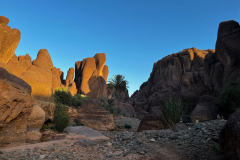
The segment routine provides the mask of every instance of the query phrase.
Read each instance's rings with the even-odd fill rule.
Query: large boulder
[[[150,111],[149,114],[148,114],[142,119],[140,123],[137,131],[140,132],[146,130],[155,130],[168,129],[169,127],[169,125],[168,125],[164,115],[161,107],[159,106],[155,106],[157,107],[153,107]]]
[[[94,56],[94,58],[87,58],[82,60],[84,61],[79,61],[75,63],[75,81],[78,93],[87,95],[93,99],[97,98],[102,95],[106,95],[106,85],[108,74],[108,68],[105,64],[106,59],[106,55],[103,53],[99,53]]]
[[[115,105],[115,111],[117,114],[121,114],[127,117],[136,117],[136,114],[134,109],[132,105],[125,103],[117,103],[119,104]]]
[[[191,113],[190,118],[192,123],[195,123],[197,118],[200,122],[208,121],[212,120],[217,119],[218,111],[218,99],[212,96],[208,95],[204,95],[200,97],[197,106],[195,108]]]
[[[240,57],[240,40],[239,42],[240,36],[240,26],[238,22],[231,20],[232,21],[227,21],[219,23],[218,35],[216,45],[216,58],[220,61],[224,68],[223,76],[222,80],[223,86],[227,85],[230,82],[235,79],[240,77],[240,67],[239,63]]]
[[[2,16],[0,16],[0,60],[5,63],[9,63],[8,62],[14,54],[15,51],[19,43],[20,39],[20,31],[17,29],[12,29],[8,26],[7,25],[9,21],[6,17]]]
[[[19,78],[14,75],[9,73],[6,69],[0,67],[0,80],[1,80],[8,83],[12,85],[13,87],[18,88],[24,92],[24,93],[31,94],[32,90],[30,85],[23,80]]]
[[[98,105],[99,104],[94,101],[96,100],[84,100],[82,104],[80,109],[77,111],[79,112],[78,116],[78,120],[83,124],[86,126],[94,129],[97,130],[105,131],[114,130],[115,126],[113,115],[111,114],[102,107]],[[100,101],[99,103],[101,103]]]
[[[51,123],[54,119],[54,114],[56,109],[56,105],[54,103],[48,102],[37,100],[35,100],[34,105],[36,106],[40,106],[38,107],[42,108],[45,113],[45,122],[47,121],[51,121]]]
[[[6,143],[17,142],[25,142],[25,136],[27,129],[27,119],[33,109],[34,99],[28,93],[28,88],[32,88],[24,82],[24,81],[17,77],[13,75],[7,77],[6,78],[5,76],[3,80],[1,75],[0,84],[0,144]],[[10,81],[8,81],[8,77],[10,77]],[[18,83],[18,82],[22,82],[23,83]]]
[[[29,115],[27,120],[28,124],[27,126],[32,128],[36,128],[40,130],[42,127],[45,121],[45,113],[44,111],[40,106],[36,105],[32,107],[34,108],[33,109],[30,115]]]
[[[219,145],[221,149],[225,154],[227,159],[240,159],[240,121],[240,109],[239,109],[231,115],[228,120],[226,124],[223,126],[219,135]]]

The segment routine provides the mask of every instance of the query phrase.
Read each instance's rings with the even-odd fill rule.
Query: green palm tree
[[[125,94],[127,90],[128,86],[128,81],[124,79],[126,78],[124,76],[117,74],[119,75],[114,75],[113,78],[111,78],[108,82],[107,86],[108,96],[114,97],[115,99],[119,101],[123,101],[124,97],[125,99]]]

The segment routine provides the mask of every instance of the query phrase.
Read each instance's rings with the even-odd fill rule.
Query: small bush
[[[133,127],[131,125],[125,124],[124,128],[125,127],[127,129],[131,129]]]
[[[57,130],[61,132],[69,125],[70,120],[70,116],[68,112],[66,111],[64,106],[62,105],[58,105],[60,104],[56,105],[56,110],[54,114],[54,121],[56,129]]]
[[[231,114],[235,112],[235,110],[239,107],[240,103],[240,81],[238,80],[234,80],[220,91],[218,96],[219,102],[219,110],[220,114],[224,116],[224,118],[228,119]]]
[[[181,100],[170,98],[165,100],[165,104],[162,109],[163,109],[163,110],[166,120],[170,126],[173,126],[174,124],[179,122],[181,117],[185,114],[187,107],[187,105],[184,105]]]
[[[1,26],[5,25],[3,24],[5,23],[1,23]]]
[[[61,104],[70,106],[71,105],[72,97],[71,93],[63,89],[63,90],[58,88],[58,89],[55,90],[54,99],[55,104]]]
[[[41,131],[44,131],[50,129],[56,130],[55,126],[48,127],[46,126],[42,126]]]
[[[5,34],[7,34],[7,31],[4,31]]]

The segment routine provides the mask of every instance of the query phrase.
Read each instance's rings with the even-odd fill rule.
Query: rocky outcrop
[[[30,92],[31,88],[28,84],[21,79],[13,75],[4,73],[4,75],[8,75],[3,78],[1,73],[0,86],[0,142],[1,144],[5,143],[18,142],[25,142],[25,136],[27,129],[27,119],[30,114],[31,113],[33,108],[34,100],[30,95],[28,92]],[[7,70],[1,70],[1,72],[5,72]]]
[[[218,111],[218,99],[212,96],[208,95],[204,95],[200,97],[197,106],[195,108],[191,113],[190,118],[192,123],[195,123],[197,118],[200,122],[208,121],[216,119],[219,112]]]
[[[63,82],[63,72],[59,70],[61,69],[59,68],[54,67],[51,69],[52,73],[52,85],[53,93],[54,93],[56,89],[60,87]]]
[[[151,106],[158,105],[164,103],[164,99],[171,95],[172,94],[176,94],[186,100],[193,100],[192,102],[190,101],[190,106],[196,106],[196,99],[200,96],[209,91],[204,85],[204,56],[210,53],[213,54],[215,50],[198,50],[195,48],[189,48],[177,53],[165,57],[154,64],[152,72],[149,79],[141,85],[140,90],[133,94],[128,102],[133,105],[137,112],[140,108],[149,113],[149,107]],[[160,98],[164,96],[165,98]]]
[[[74,68],[73,67],[69,69],[67,75],[65,83],[67,83],[65,85],[68,89],[69,92],[74,96],[77,92],[77,90],[75,82],[73,81],[74,73]]]
[[[105,65],[106,57],[104,53],[99,53],[94,56],[94,58],[87,58],[82,61],[79,61],[75,63],[75,80],[78,93],[87,95],[93,99],[97,98],[101,95],[107,94],[106,93],[106,83],[108,75],[108,67]]]
[[[49,102],[53,102],[54,101],[53,97],[52,82],[52,73],[51,69],[53,66],[51,58],[47,50],[45,49],[41,49],[38,53],[37,59],[33,61],[33,65],[31,66],[24,72],[20,75],[20,78],[27,82],[32,88],[32,94],[31,94],[35,99]]]
[[[225,86],[233,80],[239,77],[240,73],[240,67],[239,63],[240,57],[240,40],[239,42],[240,34],[240,27],[238,23],[234,21],[226,21],[219,24],[218,36],[216,44],[216,50],[200,50],[193,48],[186,49],[180,52],[169,55],[160,60],[153,65],[153,69],[149,79],[140,86],[140,90],[135,92],[128,101],[135,109],[138,115],[142,111],[149,112],[149,107],[156,105],[156,102],[160,104],[164,103],[161,99],[165,94],[162,93],[166,91],[171,95],[174,94],[179,98],[183,99],[189,105],[187,114],[190,114],[196,106],[199,99],[202,95],[209,95],[211,91],[217,95],[221,88]]]
[[[82,104],[80,109],[78,110],[79,114],[78,115],[78,119],[80,122],[81,123],[88,127],[98,130],[105,131],[114,130],[115,126],[113,115],[111,114],[102,107],[97,104],[94,100],[84,100]],[[102,103],[99,101],[98,99],[99,103]]]
[[[20,31],[17,29],[11,29],[7,24],[9,23],[9,19],[3,16],[0,16],[0,61],[5,62],[3,63],[8,63],[12,56],[13,56],[16,49],[19,43],[20,39]]]
[[[221,149],[225,154],[227,159],[240,159],[240,125],[239,127],[240,119],[240,109],[239,109],[231,115],[228,120],[226,124],[223,126],[219,135],[219,145]]]
[[[7,64],[10,69],[12,74],[17,75],[15,76],[20,77],[21,74],[27,70],[27,68],[29,68],[32,64],[31,58],[27,53],[26,56],[20,56],[18,57],[14,54]]]
[[[166,119],[160,106],[155,106],[157,107],[153,107],[150,111],[148,115],[144,116],[144,117],[141,121],[140,123],[137,131],[140,132],[144,130],[158,130],[165,129],[169,128],[169,124],[168,126]]]

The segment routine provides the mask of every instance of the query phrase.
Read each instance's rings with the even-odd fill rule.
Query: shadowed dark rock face
[[[221,88],[229,84],[232,80],[240,78],[240,27],[238,22],[232,20],[219,23],[218,35],[215,50],[200,50],[193,48],[186,49],[180,52],[169,55],[154,63],[152,72],[148,80],[141,85],[139,90],[135,91],[131,97],[127,102],[133,106],[139,118],[143,118],[149,111],[152,106],[163,106],[166,98],[170,97],[183,99],[184,102],[188,103],[188,109],[187,114],[190,114],[194,109],[199,101],[199,97],[213,93],[218,94]],[[216,118],[218,107],[215,102],[217,100],[213,100],[214,103],[204,105],[196,110],[200,113],[204,112],[200,108],[207,110],[207,108],[214,108],[214,112],[206,117],[208,120]]]

